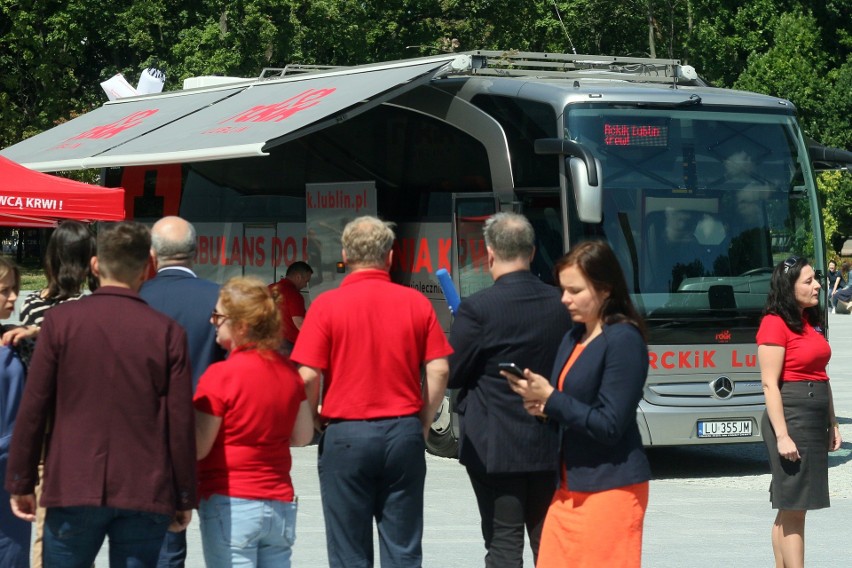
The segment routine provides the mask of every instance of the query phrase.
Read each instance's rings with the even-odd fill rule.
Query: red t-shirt
[[[306,399],[304,383],[293,364],[275,351],[237,348],[224,361],[211,365],[201,377],[194,398],[194,406],[197,411],[224,418],[209,455],[198,463],[198,494],[202,499],[215,494],[250,499],[275,500],[292,502],[294,495],[290,474],[291,465],[290,438],[301,401]]]
[[[831,356],[831,349],[827,340],[809,323],[805,323],[803,335],[797,334],[788,327],[780,316],[768,313],[762,320],[757,335],[757,345],[771,344],[785,347],[784,365],[781,377],[783,381],[828,381],[826,369]]]
[[[300,331],[293,322],[293,317],[300,317],[304,318],[306,311],[305,302],[304,298],[293,282],[285,278],[277,282],[269,285],[270,290],[276,289],[279,295],[278,304],[281,315],[282,323],[282,337],[291,343],[295,343]]]
[[[410,415],[419,412],[423,403],[421,387],[421,365],[426,361],[448,356],[452,350],[438,322],[430,301],[419,292],[391,282],[387,271],[369,269],[357,271],[345,277],[339,288],[325,292],[314,300],[305,320],[291,358],[296,362],[324,370],[322,416],[331,419],[366,419]]]

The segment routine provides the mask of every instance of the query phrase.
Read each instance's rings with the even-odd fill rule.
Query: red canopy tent
[[[124,198],[124,188],[105,188],[33,171],[0,155],[0,226],[48,228],[54,227],[60,219],[73,219],[83,221],[116,221],[125,219]]]

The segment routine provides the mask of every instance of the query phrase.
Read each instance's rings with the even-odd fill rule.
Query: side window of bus
[[[559,157],[554,155],[539,155],[534,152],[534,143],[536,139],[557,137],[557,119],[553,108],[548,104],[514,98],[490,95],[476,95],[471,102],[499,122],[506,135],[511,157],[515,187],[554,187],[559,185]]]
[[[555,263],[564,253],[564,233],[562,229],[559,194],[555,191],[539,191],[530,193],[519,192],[519,197],[521,204],[521,213],[528,218],[534,229],[536,238],[536,250],[531,265],[531,269],[543,282],[554,284],[553,269]]]

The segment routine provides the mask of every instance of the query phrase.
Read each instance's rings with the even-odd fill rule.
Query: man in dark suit
[[[107,533],[112,564],[149,566],[156,562],[166,529],[185,530],[190,520],[196,492],[196,456],[191,377],[187,354],[186,334],[177,323],[149,307],[137,294],[150,264],[150,231],[135,221],[102,225],[97,238],[97,253],[90,266],[101,285],[96,292],[80,300],[55,306],[46,315],[28,374],[11,447],[5,487],[12,495],[13,513],[29,522],[35,519],[34,487],[47,423],[52,420],[52,429],[46,443],[44,490],[41,503],[47,510],[44,543],[44,561],[47,566],[91,566]]]
[[[155,309],[167,315],[179,323],[187,333],[194,390],[199,378],[210,364],[224,359],[225,353],[215,342],[215,329],[209,321],[218,299],[220,285],[197,277],[192,269],[196,251],[196,232],[192,224],[179,217],[169,216],[158,220],[151,229],[152,241],[151,253],[157,273],[156,277],[145,282],[140,291],[142,298]]]
[[[461,304],[452,326],[450,340],[454,352],[450,357],[449,388],[460,388],[457,406],[461,428],[459,460],[467,469],[477,499],[486,551],[485,566],[507,568],[523,566],[524,528],[528,532],[533,554],[537,555],[543,521],[555,487],[558,458],[558,432],[527,413],[498,370],[498,363],[511,362],[522,368],[547,370],[551,368],[562,337],[571,327],[570,314],[560,303],[560,290],[543,282],[530,272],[530,264],[535,252],[533,228],[524,216],[512,213],[498,213],[486,221],[484,231],[489,270],[495,282],[493,286],[466,298]]]
[[[218,299],[219,285],[197,277],[192,268],[196,250],[196,232],[192,224],[179,217],[167,216],[155,223],[151,230],[152,238],[151,254],[157,273],[156,277],[145,282],[140,291],[140,295],[150,306],[175,320],[186,331],[189,348],[189,359],[192,371],[193,392],[200,377],[210,364],[224,359],[224,351],[215,342],[215,329],[209,321]],[[179,568],[184,566],[187,548],[185,532],[168,532],[164,541],[158,566],[162,568]]]

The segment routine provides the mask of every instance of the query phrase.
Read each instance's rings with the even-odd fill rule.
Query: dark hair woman
[[[97,282],[91,272],[90,263],[97,250],[95,238],[86,225],[77,221],[64,220],[52,233],[47,244],[44,267],[47,283],[45,288],[28,296],[24,301],[20,313],[21,327],[16,328],[3,335],[3,343],[12,342],[15,346],[23,339],[37,337],[42,322],[47,311],[52,307],[66,301],[80,299],[84,294],[84,285],[93,291],[97,288]]]
[[[821,330],[821,319],[818,307],[821,287],[807,258],[792,256],[774,268],[764,314],[757,334],[758,356],[766,407],[762,423],[763,436],[767,447],[772,477],[770,492],[772,507],[778,510],[772,529],[772,544],[777,566],[804,566],[804,528],[806,511],[829,507],[827,452],[839,449],[841,440],[826,369],[831,355],[831,349]]]
[[[290,473],[291,463],[290,446],[310,443],[314,432],[312,415],[306,399],[304,383],[293,364],[277,351],[281,340],[279,311],[265,283],[256,278],[238,277],[225,282],[210,321],[216,328],[216,342],[230,353],[226,360],[210,366],[201,377],[194,398],[198,465],[199,517],[205,563],[212,568],[221,568],[237,565],[288,567],[295,537],[296,505]]]
[[[564,566],[567,561],[578,566],[602,566],[637,567],[641,565],[641,548],[644,517],[647,506],[650,470],[636,421],[636,411],[648,372],[648,352],[641,321],[631,301],[621,269],[611,248],[603,241],[584,241],[575,246],[554,267],[562,292],[562,300],[576,325],[565,336],[559,349],[550,380],[525,368],[523,380],[504,372],[514,391],[523,397],[525,407],[530,414],[546,418],[562,430],[562,475],[545,520],[537,564],[538,568]]]

